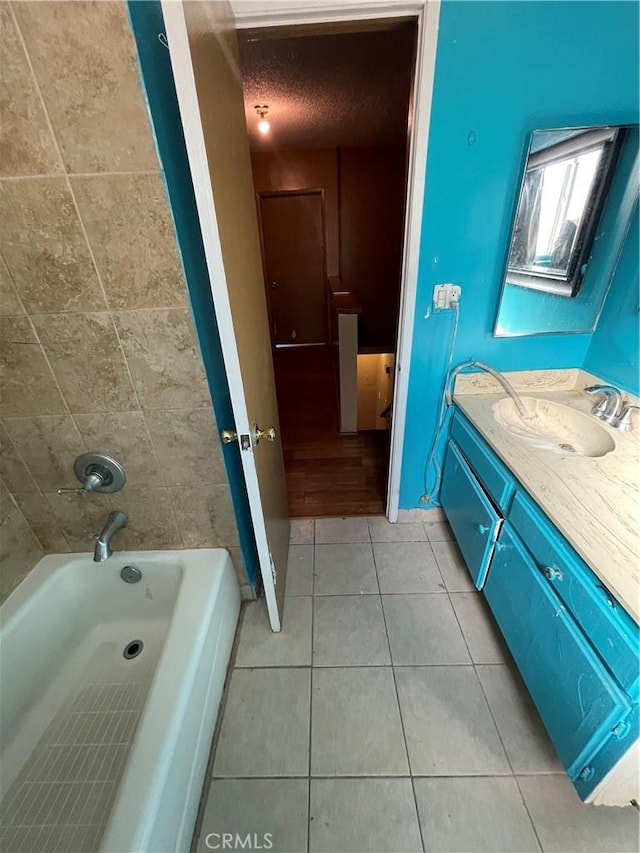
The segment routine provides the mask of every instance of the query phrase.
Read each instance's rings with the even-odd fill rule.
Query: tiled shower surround
[[[193,328],[170,213],[138,74],[133,40],[123,2],[0,2],[1,37],[0,148],[0,197],[2,224],[0,243],[0,521],[0,593],[4,598],[45,552],[87,551],[111,508],[128,511],[130,523],[115,539],[116,548],[230,547],[242,582],[237,530],[211,402]],[[124,491],[112,495],[58,496],[55,489],[77,485],[72,468],[75,457],[85,450],[102,450],[119,459],[128,475]]]

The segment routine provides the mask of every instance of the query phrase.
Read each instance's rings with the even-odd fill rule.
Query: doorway
[[[402,275],[412,89],[418,22],[414,20],[369,20],[363,25],[266,28],[239,34],[245,112],[257,204],[290,515],[296,517],[383,515],[386,509],[397,336]],[[264,110],[270,126],[265,133]]]
[[[331,0],[320,10],[308,4],[293,11],[285,0],[274,0],[267,9],[256,4],[203,2],[195,4],[161,0],[177,102],[200,227],[201,248],[208,275],[197,279],[208,286],[210,303],[201,306],[202,318],[217,327],[234,422],[225,426],[223,440],[237,441],[262,580],[273,630],[280,630],[287,561],[288,525],[285,477],[278,431],[263,428],[278,421],[272,357],[261,260],[242,89],[237,65],[239,32],[266,27],[307,25],[310,29],[328,23],[338,28],[381,18],[418,20],[418,48],[412,95],[413,112],[410,139],[405,234],[402,268],[400,320],[395,367],[391,452],[386,507],[389,521],[397,522],[415,308],[430,119],[440,5],[438,0]],[[224,103],[224,120],[220,120],[220,103]],[[268,443],[261,441],[267,434],[274,439]],[[325,209],[330,207],[325,193]]]

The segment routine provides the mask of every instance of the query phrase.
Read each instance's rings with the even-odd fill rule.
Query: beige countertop
[[[559,530],[636,621],[640,622],[640,432],[637,425],[629,432],[621,432],[603,424],[615,442],[615,449],[601,457],[566,456],[531,446],[499,426],[493,418],[492,405],[505,394],[495,393],[496,383],[491,377],[473,374],[458,377],[454,398],[456,403]],[[595,400],[582,390],[586,385],[601,382],[583,371],[537,371],[505,374],[521,394],[556,401],[588,414]]]

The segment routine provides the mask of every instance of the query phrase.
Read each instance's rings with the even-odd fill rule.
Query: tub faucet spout
[[[128,518],[127,514],[121,511],[115,511],[110,513],[106,523],[99,535],[96,538],[94,553],[94,562],[102,562],[112,556],[111,539],[115,533],[126,526],[128,522]]]

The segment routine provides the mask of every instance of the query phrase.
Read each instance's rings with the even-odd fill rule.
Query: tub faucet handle
[[[82,497],[86,497],[90,492],[100,488],[105,485],[105,480],[99,472],[95,471],[87,475],[83,485],[78,488],[61,488],[57,490],[57,494],[75,494]]]

